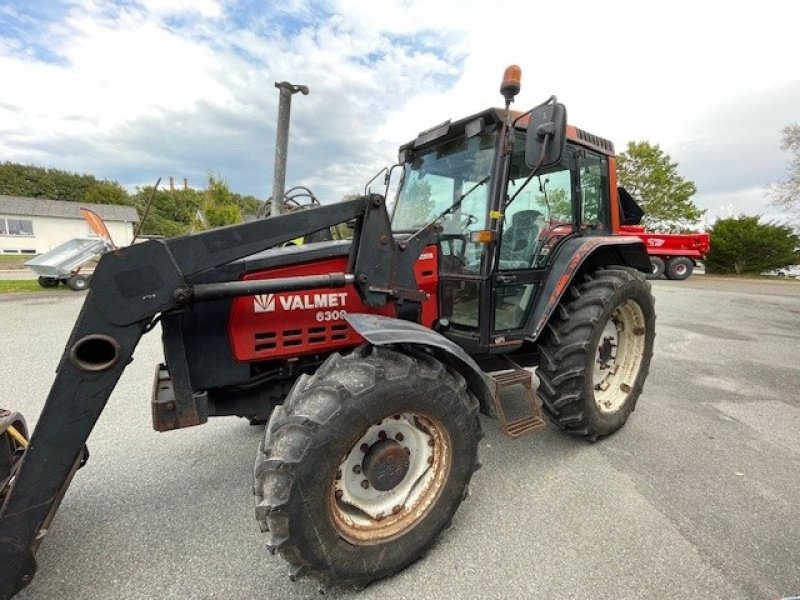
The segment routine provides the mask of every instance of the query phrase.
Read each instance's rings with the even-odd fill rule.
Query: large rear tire
[[[400,351],[365,346],[348,356],[332,355],[312,377],[301,376],[283,405],[274,410],[255,464],[256,517],[269,535],[268,549],[279,552],[290,564],[291,578],[307,573],[324,584],[345,584],[360,588],[377,579],[390,576],[425,554],[452,518],[466,494],[468,484],[477,464],[477,449],[481,436],[477,401],[468,391],[463,377],[425,353]]]
[[[572,434],[586,437],[593,441],[611,434],[623,426],[636,405],[649,369],[655,334],[655,318],[654,301],[644,275],[632,269],[614,266],[586,275],[582,283],[572,283],[547,327],[540,345],[541,360],[537,372],[541,382],[539,389],[544,411],[556,425]]]

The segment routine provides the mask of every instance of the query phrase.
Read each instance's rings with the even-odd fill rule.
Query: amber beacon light
[[[512,103],[514,98],[520,91],[521,73],[521,68],[516,65],[510,65],[505,69],[501,86],[500,91],[508,104]]]

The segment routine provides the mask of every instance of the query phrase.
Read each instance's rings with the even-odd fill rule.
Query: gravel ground
[[[800,285],[793,282],[737,281],[695,276],[684,282],[654,281],[658,318],[656,352],[644,394],[625,428],[607,440],[592,445],[550,429],[512,442],[503,436],[492,421],[484,418],[483,467],[472,482],[472,494],[431,554],[400,574],[357,593],[332,589],[329,596],[365,600],[375,598],[771,598],[800,593],[800,478],[800,402],[797,351],[800,346]],[[90,439],[91,461],[76,477],[38,554],[40,573],[19,598],[312,598],[318,591],[312,581],[289,582],[285,563],[267,555],[254,518],[250,492],[253,460],[262,429],[233,418],[214,420],[201,427],[163,434],[152,431],[148,404],[154,364],[161,359],[157,332],[145,336]],[[55,366],[82,302],[82,294],[0,299],[0,405],[24,411],[34,421],[51,383]]]

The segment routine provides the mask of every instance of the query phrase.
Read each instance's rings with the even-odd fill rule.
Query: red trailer
[[[632,235],[640,238],[645,244],[652,266],[652,277],[657,278],[664,274],[668,279],[681,280],[688,278],[694,270],[698,260],[702,260],[708,252],[710,247],[710,234],[704,233],[668,234],[648,232],[641,226],[620,226],[620,233],[624,235]]]

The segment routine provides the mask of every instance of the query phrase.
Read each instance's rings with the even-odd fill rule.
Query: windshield
[[[462,232],[484,228],[487,213],[488,183],[495,151],[496,138],[495,134],[485,134],[467,139],[462,138],[450,140],[415,155],[412,161],[405,165],[402,183],[398,195],[392,221],[394,231],[416,231],[430,222],[456,202],[462,195],[467,194],[460,206],[444,219],[444,232]]]

